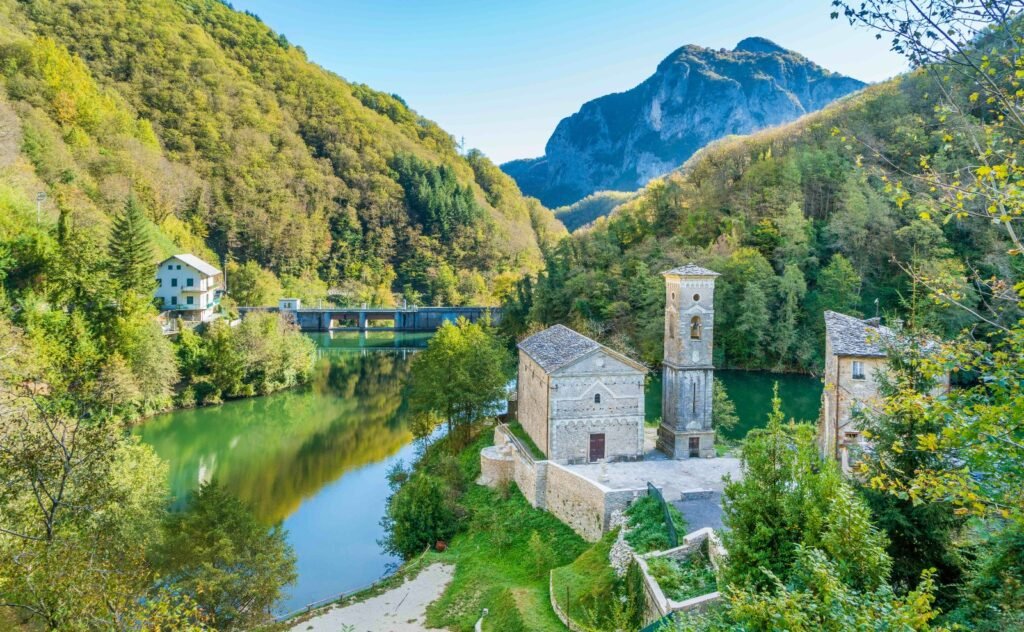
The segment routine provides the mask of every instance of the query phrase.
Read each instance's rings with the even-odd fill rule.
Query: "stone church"
[[[562,325],[556,325],[520,341],[517,393],[518,420],[529,436],[549,460],[564,464],[637,459],[643,455],[644,401],[644,386],[647,369],[642,364],[608,348]]]
[[[517,394],[518,421],[547,459],[564,464],[635,459],[644,455],[644,386],[647,369],[642,364],[560,324],[526,338],[520,343]],[[716,456],[712,421],[714,290],[717,273],[694,265],[687,265],[662,273],[666,281],[663,392],[663,419],[657,434],[657,448],[675,459]]]

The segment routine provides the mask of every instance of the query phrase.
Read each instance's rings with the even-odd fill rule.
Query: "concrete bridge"
[[[294,310],[282,310],[277,307],[238,307],[239,312],[243,318],[250,312],[281,312],[291,315],[302,331],[375,331],[433,332],[445,322],[453,322],[461,317],[473,322],[481,321],[489,314],[493,323],[497,324],[501,318],[501,309],[489,307],[441,307],[372,308],[364,307],[305,308]]]

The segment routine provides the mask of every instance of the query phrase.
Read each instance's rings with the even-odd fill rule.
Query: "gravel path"
[[[435,564],[423,570],[412,580],[379,595],[349,606],[332,608],[326,612],[292,627],[290,632],[340,632],[349,628],[354,632],[423,632],[427,630],[423,622],[427,606],[440,597],[452,578],[455,566],[443,564]]]

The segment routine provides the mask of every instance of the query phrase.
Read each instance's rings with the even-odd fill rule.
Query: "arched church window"
[[[694,340],[701,340],[701,329],[702,331],[701,319],[698,315],[691,318],[690,334],[690,338]]]
[[[669,337],[670,339],[674,339],[675,335],[674,334],[674,324],[671,322],[669,322]]]
[[[594,403],[596,404],[600,404],[601,402],[601,397],[600,393],[596,393],[594,396]]]

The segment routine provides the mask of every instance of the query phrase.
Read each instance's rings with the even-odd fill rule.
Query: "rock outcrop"
[[[794,120],[866,85],[861,81],[830,72],[797,53],[785,49],[764,38],[753,37],[742,40],[733,50],[715,50],[689,45],[676,50],[660,63],[653,76],[629,91],[604,96],[584,104],[577,113],[562,120],[547,143],[544,157],[508,162],[501,167],[517,181],[524,194],[537,197],[549,208],[570,204],[598,190],[632,191],[677,167],[705,144],[729,134],[745,134]]]

